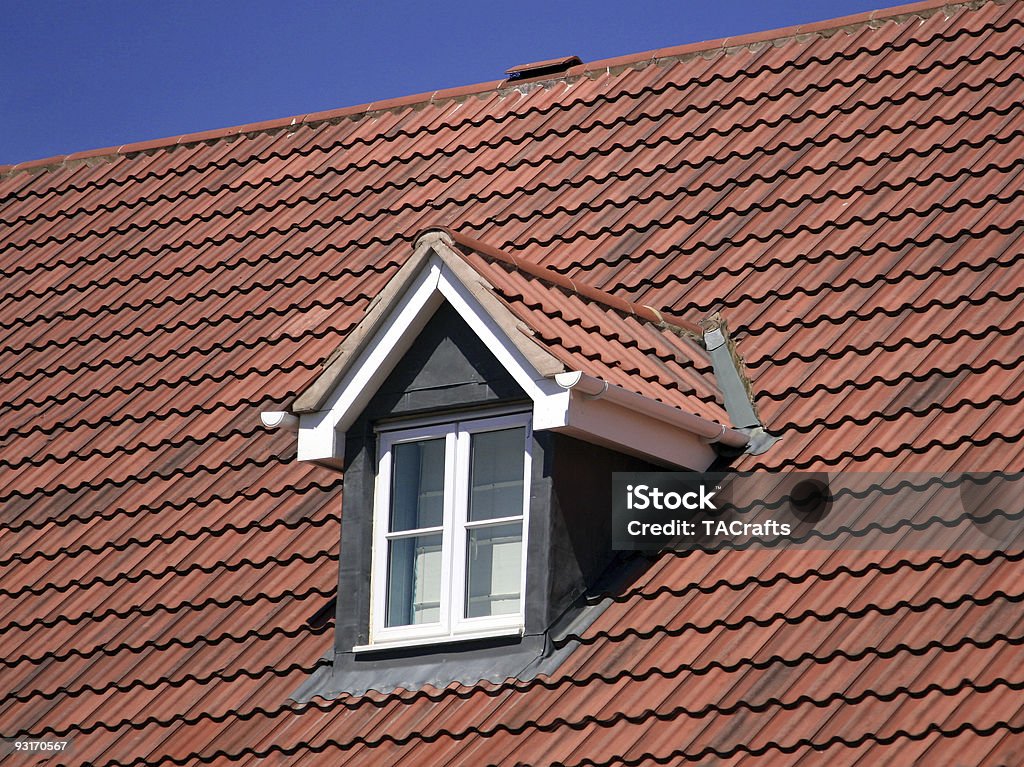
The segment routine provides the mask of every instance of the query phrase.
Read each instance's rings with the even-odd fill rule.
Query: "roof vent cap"
[[[506,73],[510,82],[554,76],[563,73],[573,66],[584,63],[578,56],[569,56],[519,65],[509,68]]]

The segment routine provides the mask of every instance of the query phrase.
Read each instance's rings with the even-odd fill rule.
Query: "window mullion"
[[[465,605],[467,541],[466,528],[469,500],[469,484],[471,432],[460,429],[458,433],[459,446],[458,461],[455,467],[456,522],[454,528],[454,562],[452,587],[453,595],[453,619],[456,625],[465,619]]]
[[[451,615],[455,597],[452,585],[456,576],[456,544],[454,532],[457,525],[458,509],[458,488],[456,478],[459,448],[457,431],[453,428],[446,434],[445,485],[445,496],[443,508],[444,532],[442,545],[444,577],[442,595],[442,626],[445,633],[450,633],[453,627]]]

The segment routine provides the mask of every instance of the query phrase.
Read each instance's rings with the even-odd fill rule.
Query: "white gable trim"
[[[361,349],[353,363],[346,364],[344,373],[317,411],[299,413],[298,459],[339,465],[344,456],[344,433],[352,424],[442,303],[448,301],[535,403],[545,402],[544,413],[568,409],[569,394],[553,380],[553,373],[564,371],[564,366],[515,329],[517,318],[488,293],[496,305],[485,308],[480,300],[480,292],[464,282],[465,276],[456,274],[459,269],[433,249],[393,310],[384,318],[376,318],[376,333],[360,340]],[[540,353],[530,360],[502,327],[510,328]],[[534,363],[538,358],[546,369],[538,372]]]
[[[529,332],[491,290],[482,277],[455,251],[453,242],[444,232],[431,232],[420,237],[413,257],[371,306],[367,315],[328,362],[323,374],[297,398],[292,410],[298,417],[298,458],[341,467],[344,459],[344,435],[444,301],[448,301],[534,403],[532,421],[534,431],[553,430],[671,466],[705,470],[717,456],[709,443],[722,442],[735,448],[746,444],[747,437],[742,433],[574,371],[567,371],[560,361],[528,337]]]

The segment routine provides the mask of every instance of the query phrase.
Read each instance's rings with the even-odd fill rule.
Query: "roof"
[[[812,26],[573,67],[548,81],[490,84],[316,115],[24,164],[0,174],[3,472],[0,476],[0,734],[71,738],[65,764],[248,764],[265,752],[287,763],[412,764],[658,764],[691,762],[1014,764],[1024,751],[1020,551],[776,550],[663,555],[627,593],[615,594],[554,678],[294,704],[288,698],[323,661],[333,626],[314,618],[335,595],[343,478],[329,469],[295,461],[294,435],[261,428],[258,411],[287,408],[410,255],[415,232],[435,224],[614,296],[694,323],[714,310],[730,318],[765,425],[781,441],[737,466],[885,472],[1023,471],[1021,215],[1024,108],[1020,102],[1022,3],[928,3]],[[584,316],[552,316],[567,355],[585,347]],[[620,349],[597,343],[594,359],[614,367]],[[532,279],[517,279],[532,310]]]

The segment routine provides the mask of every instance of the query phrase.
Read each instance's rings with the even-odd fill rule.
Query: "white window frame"
[[[396,423],[383,428],[379,435],[378,468],[375,488],[371,574],[370,644],[353,650],[378,649],[382,646],[416,645],[455,640],[521,634],[524,626],[526,587],[532,435],[531,412],[522,412],[510,415],[472,417],[408,428]],[[440,619],[437,623],[386,627],[388,571],[388,540],[395,534],[388,534],[392,472],[392,448],[399,443],[445,438],[445,465],[443,519],[441,528],[417,529],[418,534],[442,532]],[[520,568],[519,609],[517,613],[471,618],[465,618],[467,529],[522,520],[522,559]],[[523,426],[525,433],[523,452],[523,507],[521,516],[490,519],[478,522],[468,522],[470,443],[473,434]]]

